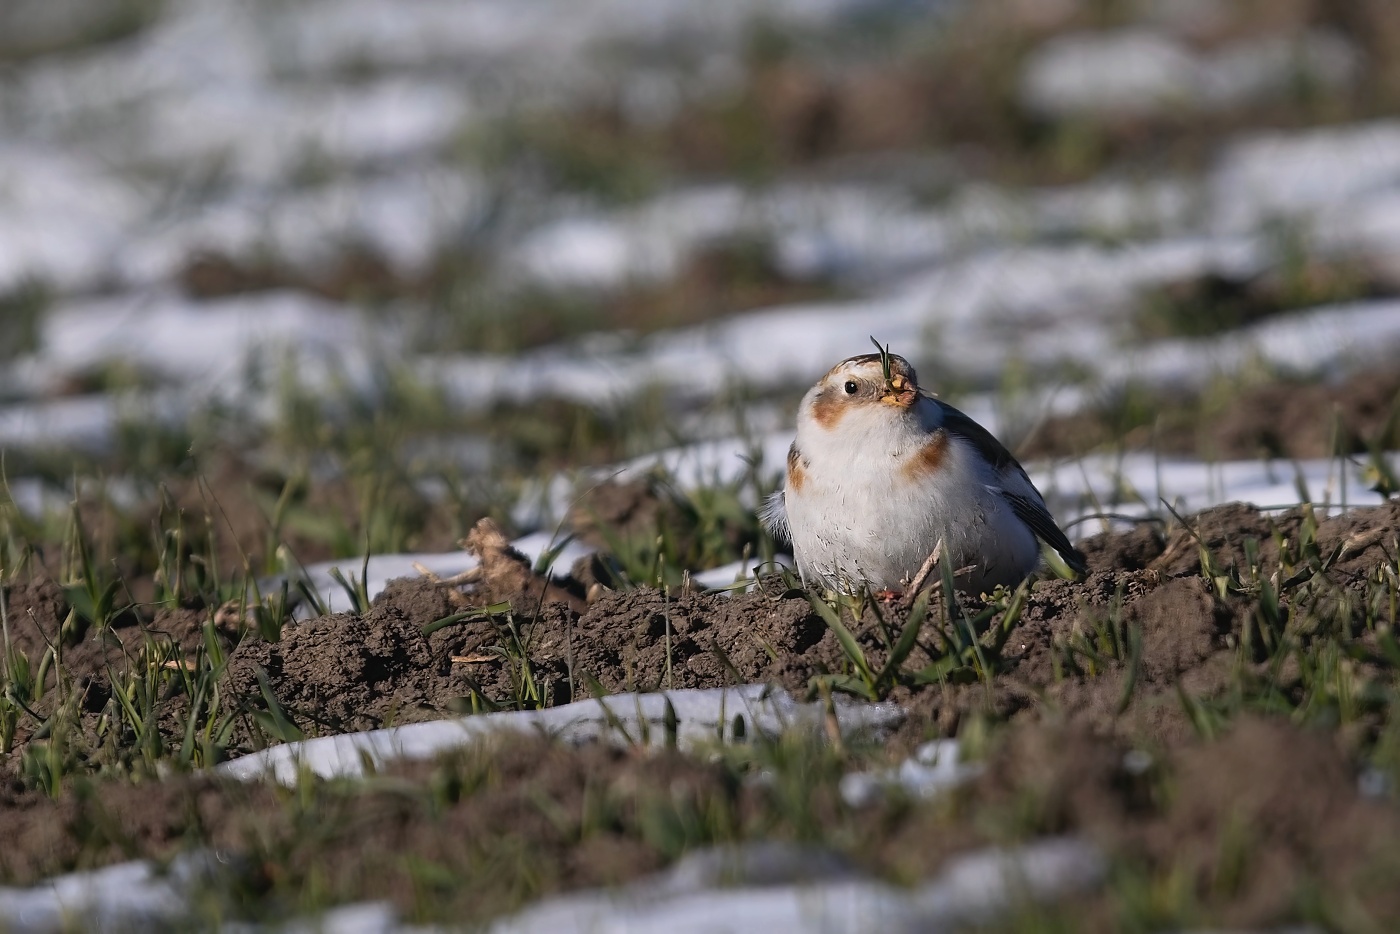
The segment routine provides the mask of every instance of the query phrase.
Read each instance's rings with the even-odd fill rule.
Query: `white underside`
[[[782,502],[797,566],[805,582],[850,591],[864,582],[877,589],[898,590],[918,571],[941,538],[954,569],[974,566],[960,581],[971,590],[990,590],[998,584],[1015,585],[1036,568],[1040,555],[1038,540],[996,491],[1003,482],[970,444],[951,434],[948,450],[937,472],[920,480],[910,480],[903,468],[928,433],[901,439],[891,432],[856,434],[838,431],[827,435],[821,444],[798,444],[811,451],[800,490],[785,489]]]

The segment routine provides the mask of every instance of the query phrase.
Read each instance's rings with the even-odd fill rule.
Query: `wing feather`
[[[1088,573],[1088,566],[1084,555],[1075,548],[1042,503],[1022,495],[1002,490],[1001,495],[1010,504],[1013,511],[1038,537],[1058,553],[1076,574],[1083,575]]]
[[[1024,492],[1008,488],[1004,483],[995,489],[1009,504],[1014,514],[1042,540],[1057,552],[1077,574],[1086,574],[1088,570],[1086,559],[1072,544],[1049,512],[1025,471],[1006,448],[985,428],[961,411],[935,399],[943,414],[942,427],[973,446],[985,461],[992,465],[996,478],[1013,477]]]

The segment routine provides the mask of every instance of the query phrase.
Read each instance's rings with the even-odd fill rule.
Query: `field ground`
[[[1050,911],[1002,920],[1016,929],[1103,929],[1213,923],[1255,927],[1305,920],[1350,929],[1383,929],[1400,911],[1392,885],[1400,818],[1392,799],[1400,752],[1395,716],[1400,652],[1393,629],[1400,600],[1400,508],[1386,505],[1322,519],[1309,509],[1267,517],[1245,506],[1231,506],[1083,541],[1092,572],[1083,582],[1049,579],[979,599],[935,587],[916,601],[838,600],[834,607],[771,576],[753,593],[730,596],[644,586],[568,591],[592,570],[549,589],[523,565],[498,564],[470,594],[425,579],[396,581],[361,612],[283,622],[264,605],[249,609],[154,580],[155,601],[128,605],[115,585],[94,598],[81,579],[59,583],[32,562],[4,586],[10,684],[0,725],[12,770],[5,790],[3,875],[19,885],[76,869],[209,847],[237,857],[199,911],[273,918],[348,901],[385,898],[418,920],[485,920],[548,893],[636,880],[702,845],[775,838],[840,852],[860,873],[908,884],[974,847],[1075,833],[1102,846],[1113,862],[1105,887]],[[219,780],[198,768],[281,741],[498,709],[526,709],[604,693],[769,682],[815,700],[835,693],[898,701],[909,715],[891,743],[836,745],[798,736],[715,749],[707,758],[620,744],[567,747],[548,740],[491,743],[420,764],[385,767],[367,780],[304,781],[296,790]],[[960,788],[928,801],[895,794],[861,807],[843,801],[838,782],[848,770],[896,763],[928,738],[957,736],[984,771]]]
[[[468,3],[6,0],[0,11],[0,175],[0,256],[0,928],[55,891],[54,876],[150,860],[160,880],[186,880],[172,925],[313,918],[333,907],[381,899],[404,923],[489,924],[572,892],[654,893],[714,854],[776,853],[789,869],[760,883],[865,880],[913,896],[988,847],[1069,841],[1103,857],[1103,872],[1045,902],[957,916],[959,927],[1026,932],[1313,928],[1357,933],[1400,930],[1400,478],[1400,6],[1381,0],[1055,0],[648,3],[647,18],[612,0],[569,0],[570,18],[513,0]],[[988,425],[1027,465],[1090,559],[1085,581],[1043,574],[1012,593],[960,594],[950,579],[895,602],[803,592],[753,514],[778,472],[755,455],[785,437],[803,388],[874,333],[917,364],[922,382]],[[307,739],[643,692],[769,684],[825,713],[821,730],[683,749],[616,730],[609,743],[495,737],[428,760],[372,763],[365,776],[238,783],[217,766]],[[857,801],[848,779],[898,768],[950,738],[967,768],[959,785],[928,797],[899,786]],[[483,560],[469,588],[404,577],[371,594],[362,560],[413,552],[458,559],[462,540]],[[886,738],[842,733],[840,712],[872,701],[898,704],[902,724]],[[545,572],[504,545],[525,534],[592,553]],[[706,592],[694,575],[734,565],[762,571],[752,592]],[[1259,475],[1253,506],[1229,501],[1227,465]],[[320,593],[301,582],[328,561],[346,574]],[[702,875],[702,896],[764,876]]]

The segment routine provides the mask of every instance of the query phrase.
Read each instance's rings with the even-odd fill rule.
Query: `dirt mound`
[[[470,596],[430,579],[395,580],[364,615],[340,614],[285,626],[280,642],[265,643],[214,609],[196,607],[121,615],[99,631],[83,622],[60,587],[41,579],[7,588],[12,643],[36,668],[50,645],[57,645],[94,715],[107,704],[111,673],[131,671],[151,657],[189,659],[198,650],[210,622],[231,654],[225,696],[252,710],[267,706],[260,679],[299,729],[312,735],[441,717],[478,709],[558,704],[593,693],[769,682],[811,697],[821,677],[839,688],[861,673],[807,596],[769,578],[760,592],[730,597],[706,593],[596,590],[587,604],[574,591],[544,586],[503,552]],[[1030,587],[1018,623],[1007,632],[989,682],[974,664],[946,662],[954,617],[973,618],[988,605],[966,597],[953,617],[936,604],[904,666],[914,673],[942,663],[942,674],[893,686],[895,698],[910,706],[931,731],[952,736],[968,714],[1089,722],[1099,729],[1169,741],[1194,729],[1178,691],[1209,698],[1224,686],[1253,611],[1246,600],[1220,589],[1269,578],[1285,582],[1301,568],[1299,554],[1306,553],[1341,587],[1360,587],[1400,539],[1400,504],[1361,510],[1317,524],[1300,510],[1271,518],[1239,503],[1191,516],[1184,527],[1167,530],[1151,525],[1091,538],[1082,545],[1093,572],[1082,582],[1044,580]],[[870,606],[846,624],[873,671],[879,671],[910,614],[908,602]],[[247,731],[235,733],[234,751],[261,744]],[[509,599],[513,612],[492,614],[480,603]]]
[[[971,789],[963,806],[986,819],[1004,823],[1009,812],[1017,815],[1022,833],[1085,833],[1140,872],[1173,873],[1223,927],[1256,928],[1277,925],[1315,910],[1309,899],[1326,890],[1359,919],[1400,917],[1400,899],[1389,875],[1375,872],[1400,857],[1400,814],[1393,802],[1361,795],[1354,766],[1330,734],[1301,729],[1281,720],[1247,716],[1239,718],[1223,736],[1211,741],[1190,740],[1150,754],[1121,742],[1106,741],[1083,728],[1013,728],[989,759],[986,772]],[[1080,930],[1119,930],[1122,919],[1100,918]]]
[[[279,703],[307,732],[335,732],[444,716],[472,709],[472,695],[482,707],[564,703],[600,689],[608,692],[714,686],[770,680],[801,692],[814,672],[840,665],[841,649],[805,596],[750,594],[731,599],[703,593],[672,597],[654,591],[604,592],[582,615],[563,603],[545,603],[537,616],[461,611],[442,587],[426,579],[394,580],[365,615],[335,614],[287,627],[279,643],[247,642],[236,654],[229,673],[238,695],[257,699],[259,672],[264,673]],[[425,627],[464,614],[468,616],[424,635]]]
[[[1221,457],[1240,458],[1267,456],[1290,458],[1319,458],[1341,454],[1366,452],[1369,443],[1377,443],[1389,451],[1396,444],[1395,425],[1389,424],[1400,398],[1400,371],[1369,371],[1355,375],[1338,384],[1269,384],[1243,393],[1216,421],[1209,440]]]
[[[204,644],[206,627],[212,626],[217,638],[227,648],[235,644],[240,636],[236,614],[198,606],[167,608],[132,607],[112,615],[105,626],[97,627],[70,603],[70,597],[60,585],[40,575],[30,580],[16,581],[3,588],[10,648],[26,659],[31,673],[37,673],[46,655],[53,652],[89,710],[100,710],[110,693],[111,679],[127,674],[150,657],[189,658]],[[44,689],[55,688],[59,665],[48,665]]]
[[[1125,571],[1150,570],[1171,577],[1202,573],[1201,556],[1203,548],[1219,570],[1247,569],[1246,546],[1251,538],[1257,546],[1257,561],[1260,567],[1275,567],[1280,559],[1280,543],[1298,543],[1311,510],[1294,510],[1275,516],[1264,515],[1248,504],[1230,503],[1188,517],[1185,524],[1166,536],[1157,525],[1144,524],[1129,532],[1097,535],[1079,544],[1093,571]],[[1330,569],[1352,576],[1374,566],[1400,535],[1400,503],[1393,502],[1380,506],[1361,509],[1319,523],[1313,541],[1319,554],[1336,555]]]
[[[576,666],[611,690],[668,687],[704,687],[747,682],[778,682],[791,689],[804,690],[808,678],[820,669],[840,663],[840,647],[804,595],[780,592],[748,594],[728,598],[702,593],[671,598],[651,591],[606,592],[577,622]]]
[[[896,743],[876,754],[887,763],[932,735],[988,738],[985,773],[946,808],[886,800],[876,814],[848,809],[833,789],[848,761],[818,752],[789,785],[746,781],[756,748],[719,763],[591,747],[570,750],[533,742],[459,753],[452,762],[394,766],[367,782],[321,785],[311,797],[193,778],[142,784],[77,783],[53,800],[30,780],[0,789],[0,832],[17,843],[0,856],[0,874],[13,883],[138,855],[165,858],[190,845],[229,847],[236,855],[231,892],[245,903],[307,885],[345,897],[385,897],[411,912],[449,904],[460,918],[486,918],[546,892],[632,879],[705,842],[793,836],[832,826],[860,865],[893,878],[923,878],[966,847],[1057,833],[1085,834],[1103,844],[1120,871],[1157,885],[1170,878],[1200,917],[1248,927],[1316,917],[1311,892],[1370,919],[1400,917],[1386,868],[1399,865],[1400,810],[1358,791],[1358,750],[1381,748],[1388,728],[1370,706],[1391,677],[1379,668],[1388,629],[1359,621],[1389,619],[1378,601],[1400,537],[1400,505],[1366,509],[1320,522],[1303,510],[1270,518],[1238,503],[1191,516],[1181,529],[1145,525],[1085,542],[1092,571],[1084,581],[1041,580],[1022,597],[934,599],[896,677],[879,681],[880,673],[913,613],[909,601],[848,605],[839,637],[807,595],[768,578],[760,592],[734,596],[651,590],[595,591],[587,604],[552,601],[511,561],[470,595],[430,579],[394,580],[364,614],[339,614],[287,625],[276,643],[244,633],[220,690],[242,713],[229,753],[297,734],[328,734],[486,709],[557,704],[598,691],[700,687],[766,680],[813,698],[830,689],[887,693],[912,713]],[[193,653],[211,610],[176,610],[96,632],[76,624],[62,588],[39,580],[5,592],[16,647],[40,654],[61,635],[70,659],[96,683],[120,640]],[[1308,654],[1242,649],[1267,637],[1303,640],[1328,627],[1346,636],[1332,675],[1305,687]],[[1302,712],[1307,704],[1358,706],[1345,728],[1323,735],[1251,713],[1260,709]],[[1070,906],[1073,929],[1116,931],[1126,923],[1115,894]],[[254,730],[243,722],[275,720],[268,696],[298,731]],[[1268,684],[1251,703],[1224,712],[1243,685]],[[521,605],[506,613],[480,604],[512,589]]]
[[[41,792],[0,786],[0,833],[9,843],[0,850],[0,878],[10,885],[29,885],[61,873],[142,857],[164,860],[188,847],[192,841],[215,848],[245,849],[253,840],[254,816],[276,810],[277,790],[265,785],[231,785],[204,777],[181,777],[159,782],[83,782],[54,799]]]
[[[256,697],[256,672],[264,669],[278,701],[309,731],[340,730],[488,707],[562,703],[594,692],[718,686],[766,681],[809,696],[816,676],[852,674],[851,660],[805,594],[769,579],[764,591],[730,597],[705,593],[669,594],[654,590],[601,591],[582,612],[562,602],[543,602],[532,591],[524,609],[504,615],[461,610],[461,598],[431,580],[395,580],[363,617],[341,614],[288,627],[280,644],[246,644],[235,659],[231,674],[240,691]],[[1278,570],[1280,547],[1295,548],[1306,524],[1300,511],[1271,519],[1240,503],[1203,512],[1167,534],[1151,526],[1090,538],[1083,546],[1093,572],[1083,581],[1042,580],[1030,589],[1019,621],[1004,644],[999,675],[989,684],[937,683],[897,688],[895,696],[951,735],[969,712],[1085,720],[1097,727],[1167,739],[1192,729],[1177,688],[1208,696],[1220,689],[1229,673],[1247,613],[1240,602],[1223,599],[1202,571],[1202,554],[1209,555],[1211,572],[1249,578],[1251,560],[1266,576]],[[1400,537],[1400,504],[1359,511],[1318,524],[1312,547],[1330,560],[1331,574],[1342,583],[1365,574]],[[847,622],[870,665],[878,670],[890,651],[881,627],[898,632],[909,615],[908,603],[868,607],[860,620]],[[915,670],[937,661],[948,635],[931,631],[912,650],[908,664]],[[970,616],[986,605],[968,598],[961,611]],[[423,630],[444,619],[450,622],[424,636]]]
[[[258,674],[264,671],[279,702],[296,716],[314,720],[320,728],[337,733],[385,726],[401,710],[406,716],[429,703],[428,683],[440,674],[424,633],[394,608],[382,605],[363,616],[344,614],[321,617],[288,629],[279,642],[254,644],[239,654],[228,674],[237,695],[254,698],[259,693]]]

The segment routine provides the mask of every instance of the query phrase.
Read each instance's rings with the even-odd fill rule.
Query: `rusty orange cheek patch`
[[[939,429],[932,438],[911,455],[902,467],[904,473],[912,480],[919,480],[934,476],[942,467],[948,454],[949,440],[947,432]]]
[[[805,469],[803,465],[803,459],[795,443],[790,448],[787,460],[787,488],[799,493],[805,482]]]
[[[828,391],[823,391],[817,395],[813,402],[813,416],[820,427],[828,430],[834,428],[844,415],[847,407],[845,402]]]

